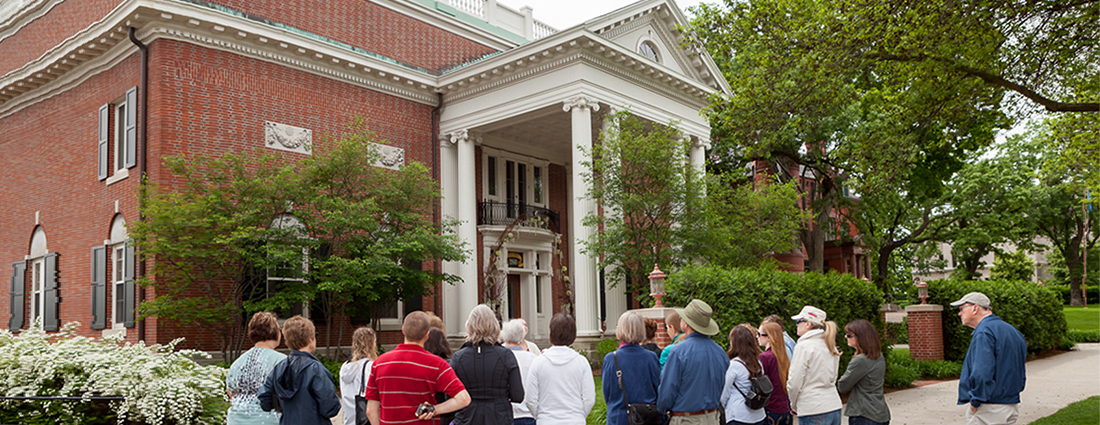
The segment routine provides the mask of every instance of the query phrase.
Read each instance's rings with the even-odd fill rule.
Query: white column
[[[704,140],[691,135],[690,160],[692,166],[701,177],[705,172],[705,151],[711,147],[710,143]]]
[[[585,226],[581,223],[588,214],[595,211],[595,201],[586,198],[590,189],[583,176],[590,174],[588,153],[592,148],[592,111],[599,111],[599,104],[593,99],[581,95],[565,102],[562,110],[571,113],[572,128],[571,185],[572,200],[570,210],[570,227],[572,232],[571,255],[573,267],[569,273],[573,283],[578,336],[597,336],[602,334],[598,321],[598,310],[597,301],[598,279],[596,258],[584,252],[584,244],[594,233],[592,226]]]
[[[441,160],[440,164],[441,206],[441,214],[445,220],[457,219],[458,182],[457,165],[457,150],[449,135],[444,135],[440,141]],[[462,284],[455,284],[443,283],[441,300],[442,304],[440,315],[448,332],[449,336],[457,336],[464,327],[460,313],[461,308],[460,303],[459,291]],[[461,263],[449,261],[442,264],[442,272],[459,276]]]
[[[465,335],[464,319],[478,303],[478,268],[479,262],[477,250],[480,243],[477,231],[477,209],[475,157],[474,143],[476,138],[471,136],[466,129],[450,133],[451,143],[456,145],[457,198],[456,203],[457,217],[461,222],[458,227],[458,235],[470,251],[469,259],[459,265],[458,275],[463,279],[458,288],[458,311],[456,311],[459,325],[453,331],[448,325],[449,333]]]

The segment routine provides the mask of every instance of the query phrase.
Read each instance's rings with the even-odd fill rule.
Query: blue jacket
[[[1017,329],[1002,320],[996,315],[990,314],[981,320],[974,331],[966,357],[963,364],[958,391],[958,404],[967,403],[976,408],[985,403],[998,404],[1016,404],[1020,402],[1019,394],[1024,389],[1026,380],[1025,365],[1027,347],[1025,339]]]
[[[273,396],[277,396],[283,412],[279,424],[290,425],[305,425],[309,424],[324,425],[331,425],[331,418],[337,415],[341,407],[339,399],[336,394],[331,374],[312,354],[300,351],[292,351],[287,357],[278,363],[266,379],[258,395],[261,409],[268,411],[273,410]]]
[[[607,425],[628,425],[627,411],[616,375],[616,365],[615,356],[617,352],[619,368],[622,372],[623,386],[626,390],[628,401],[633,404],[656,404],[660,377],[660,369],[657,356],[654,352],[635,344],[629,344],[623,346],[616,351],[605,356],[602,368],[602,388],[607,407]]]
[[[729,365],[729,359],[721,347],[707,336],[696,332],[689,335],[681,342],[674,346],[662,371],[657,404],[660,411],[689,412],[721,408],[720,399],[724,385],[725,373]]]

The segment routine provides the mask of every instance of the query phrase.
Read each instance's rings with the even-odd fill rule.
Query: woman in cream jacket
[[[812,306],[805,306],[798,315],[791,318],[797,323],[798,340],[790,366],[787,388],[792,410],[798,415],[800,424],[840,425],[842,403],[836,387],[840,355],[835,343],[837,329],[835,323],[825,321],[826,312]]]

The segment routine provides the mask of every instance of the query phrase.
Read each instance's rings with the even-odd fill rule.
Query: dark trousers
[[[889,421],[885,422],[876,422],[865,417],[859,416],[853,416],[848,418],[848,425],[889,425]]]
[[[536,422],[534,418],[514,418],[513,425],[536,425]]]
[[[793,417],[790,412],[784,413],[774,413],[766,410],[766,415],[765,424],[770,425],[791,425],[793,421]]]

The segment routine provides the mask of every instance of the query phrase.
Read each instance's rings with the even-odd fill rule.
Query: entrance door
[[[507,287],[508,313],[509,318],[513,319],[522,317],[521,302],[521,279],[519,275],[515,274],[509,274],[508,277]]]

